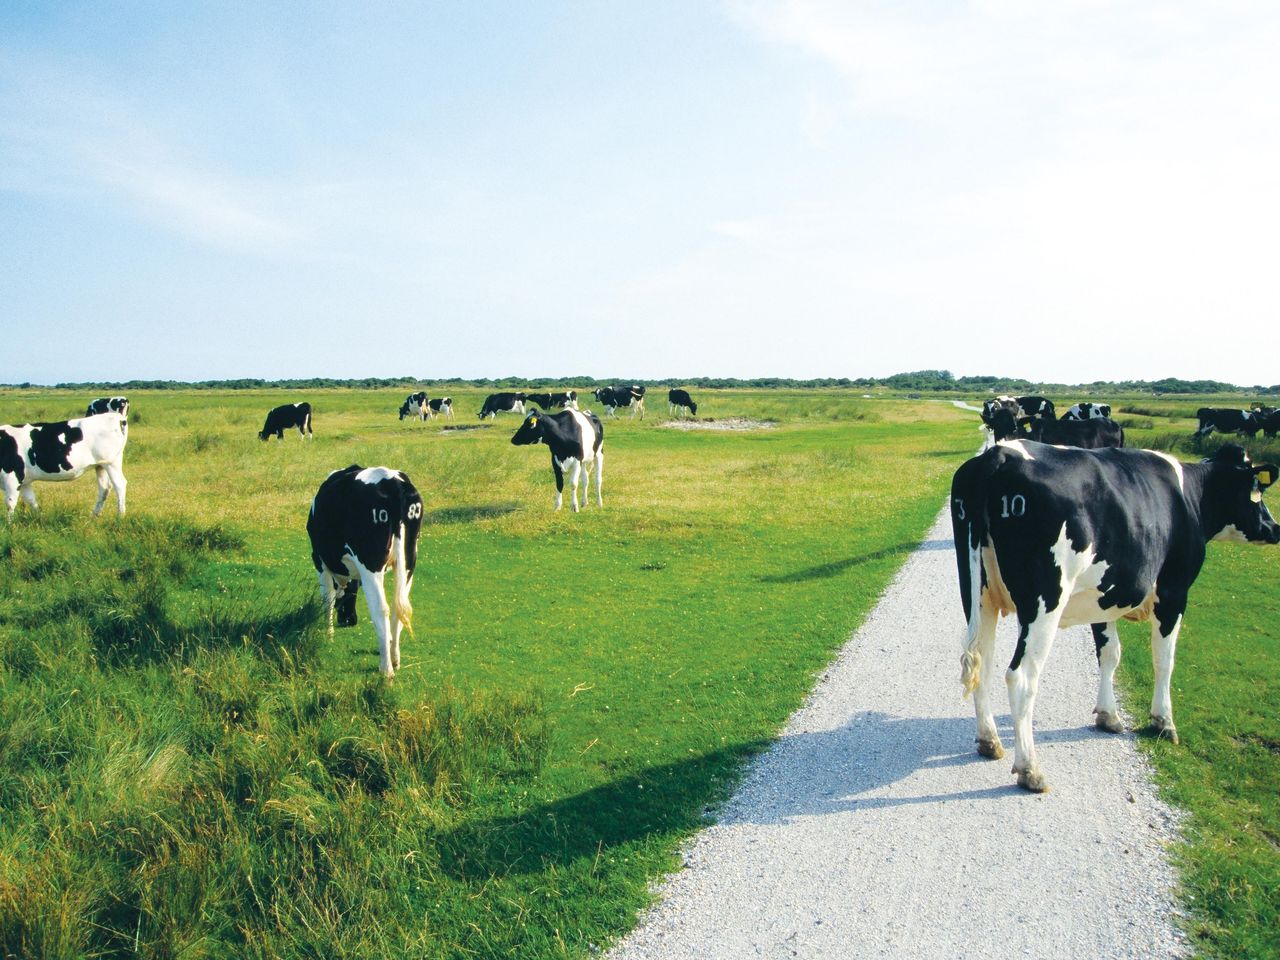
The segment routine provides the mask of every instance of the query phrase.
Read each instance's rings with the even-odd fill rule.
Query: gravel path
[[[946,510],[771,749],[758,758],[717,821],[685,847],[685,868],[662,883],[659,902],[609,955],[614,960],[733,958],[1104,958],[1169,957],[1187,952],[1174,926],[1173,877],[1165,847],[1175,836],[1176,818],[1156,797],[1131,735],[1107,735],[1092,727],[1097,668],[1087,627],[1062,631],[1048,662],[1036,707],[1037,746],[1052,792],[1033,796],[1014,787],[1010,752],[1003,761],[985,761],[975,754],[972,702],[960,700],[959,655],[963,628],[948,515]],[[1006,619],[998,637],[998,656],[1007,663],[1014,643],[1014,624]],[[1008,713],[997,717],[1006,745],[1013,741]],[[1148,655],[1134,644],[1127,655]]]

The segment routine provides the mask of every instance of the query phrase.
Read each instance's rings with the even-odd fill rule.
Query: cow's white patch
[[[1229,524],[1210,539],[1217,541],[1248,543],[1248,537],[1233,524]]]
[[[1016,452],[1027,460],[1034,461],[1036,458],[1027,450],[1023,441],[1015,439],[1008,439],[999,441],[998,445],[1002,447]]]
[[[1184,475],[1183,464],[1176,457],[1161,451],[1153,451],[1147,451],[1167,461],[1172,467],[1176,476],[1180,492],[1185,492],[1184,483]]]
[[[399,476],[397,472],[385,467],[376,467],[366,468],[358,472],[355,476],[355,480],[365,483],[373,485],[385,480],[394,479]]]

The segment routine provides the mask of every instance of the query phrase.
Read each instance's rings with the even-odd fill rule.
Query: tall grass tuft
[[[421,946],[422,930],[400,922],[427,873],[438,868],[435,835],[482,784],[537,774],[548,752],[549,734],[541,700],[528,693],[462,693],[447,685],[431,700],[410,700],[381,678],[323,676],[312,669],[326,640],[319,604],[309,595],[255,604],[235,598],[195,605],[183,593],[207,566],[239,550],[239,538],[223,529],[152,519],[93,525],[77,514],[52,512],[11,524],[0,533],[0,552],[12,573],[0,582],[0,955],[47,958],[161,956],[401,955]]]

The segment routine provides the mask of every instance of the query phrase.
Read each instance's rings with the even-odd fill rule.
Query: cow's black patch
[[[80,427],[72,427],[68,421],[59,422],[35,424],[30,433],[30,445],[27,456],[31,464],[48,475],[73,470],[70,458],[71,446],[85,437]]]
[[[0,472],[15,474],[19,482],[24,480],[26,466],[22,456],[20,455],[16,438],[5,430],[0,430]]]

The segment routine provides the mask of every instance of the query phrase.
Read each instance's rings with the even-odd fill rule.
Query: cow
[[[557,407],[569,409],[577,409],[577,393],[574,389],[566,392],[529,393],[525,395],[526,402],[532,402],[542,409],[547,410]]]
[[[1119,424],[1109,419],[1073,420],[1049,420],[1038,418],[1018,419],[1008,410],[1000,409],[993,418],[992,429],[996,442],[1012,439],[1028,439],[1040,443],[1088,449],[1097,449],[1105,447],[1119,448],[1124,446],[1124,430]]]
[[[525,412],[524,406],[525,394],[517,392],[494,393],[487,397],[478,415],[478,419],[495,418],[497,412],[515,412],[523,416]]]
[[[410,393],[405,399],[399,410],[399,419],[402,421],[408,417],[412,417],[424,421],[429,415],[428,395],[424,392]]]
[[[1194,436],[1202,437],[1216,430],[1222,433],[1233,433],[1239,436],[1254,437],[1263,425],[1263,419],[1257,412],[1230,408],[1205,408],[1197,410],[1198,428]]]
[[[1027,396],[1015,398],[1020,417],[1043,419],[1051,421],[1055,419],[1055,407],[1052,401],[1040,396]]]
[[[608,386],[595,389],[593,393],[598,402],[605,406],[607,414],[611,417],[616,416],[616,409],[620,407],[632,407],[632,419],[639,413],[641,421],[644,417],[644,403],[645,387],[641,385],[631,385],[626,387]]]
[[[1004,615],[1017,615],[1020,632],[1006,678],[1014,727],[1014,772],[1020,787],[1039,793],[1049,789],[1034,752],[1032,715],[1040,674],[1058,628],[1091,623],[1100,669],[1094,724],[1112,733],[1122,729],[1112,685],[1121,650],[1115,621],[1151,619],[1155,683],[1150,712],[1154,731],[1178,742],[1169,692],[1175,649],[1190,589],[1202,566],[1209,539],[1274,544],[1280,541],[1280,529],[1261,498],[1277,476],[1276,465],[1252,465],[1243,448],[1231,443],[1200,464],[1184,464],[1166,453],[1132,449],[1079,450],[1020,441],[1002,443],[962,464],[953,477],[950,503],[961,600],[968,627],[961,658],[961,680],[966,693],[974,693],[978,754],[993,759],[1004,755],[990,704],[997,669],[993,651],[997,621]]]
[[[127,416],[129,403],[128,398],[121,396],[97,398],[88,405],[85,416],[93,416],[100,413],[115,412]]]
[[[1112,407],[1108,404],[1087,402],[1079,402],[1068,408],[1060,419],[1070,421],[1080,421],[1092,419],[1110,419]]]
[[[981,410],[982,429],[985,438],[983,446],[984,449],[1000,439],[995,432],[995,422],[997,414],[1001,411],[1007,411],[1014,420],[1015,426],[1019,411],[1018,402],[1016,398],[1009,396],[1000,396],[984,400]]]
[[[447,419],[453,419],[453,407],[451,398],[447,397],[431,399],[427,401],[428,416],[442,415]]]
[[[674,413],[682,415],[686,408],[693,417],[697,415],[697,405],[686,390],[674,388],[669,390],[668,396],[669,404],[669,413]]]
[[[298,429],[302,439],[313,438],[311,406],[307,401],[295,404],[286,404],[273,408],[268,414],[259,438],[265,442],[273,433],[278,439],[283,440],[285,430],[294,427]]]
[[[412,628],[410,594],[423,511],[423,500],[405,473],[380,466],[367,469],[355,464],[329,474],[312,501],[306,525],[326,613],[329,635],[333,634],[335,606],[349,609],[352,624],[355,620],[354,604],[356,584],[363,585],[367,607],[378,638],[381,674],[390,679],[400,664],[400,638],[402,627]],[[388,570],[393,571],[393,587],[389,605],[383,581]]]
[[[565,470],[569,472],[572,508],[574,512],[579,512],[578,489],[580,475],[584,475],[583,506],[587,503],[591,486],[590,469],[594,462],[597,506],[602,507],[603,437],[603,425],[595,413],[571,410],[553,414],[531,412],[511,439],[512,445],[529,445],[544,443],[550,448],[552,466],[556,482],[555,510],[561,509]]]
[[[8,517],[13,517],[20,495],[33,510],[38,508],[32,485],[36,481],[67,481],[76,479],[91,467],[95,469],[98,485],[98,497],[92,512],[95,517],[100,515],[109,489],[115,491],[119,516],[126,513],[126,481],[121,467],[128,434],[127,418],[120,412],[107,412],[88,417],[52,422],[30,423],[18,426],[0,425],[0,487],[3,491]]]
[[[1260,427],[1266,438],[1274,438],[1280,430],[1280,410],[1274,410],[1262,416]]]

